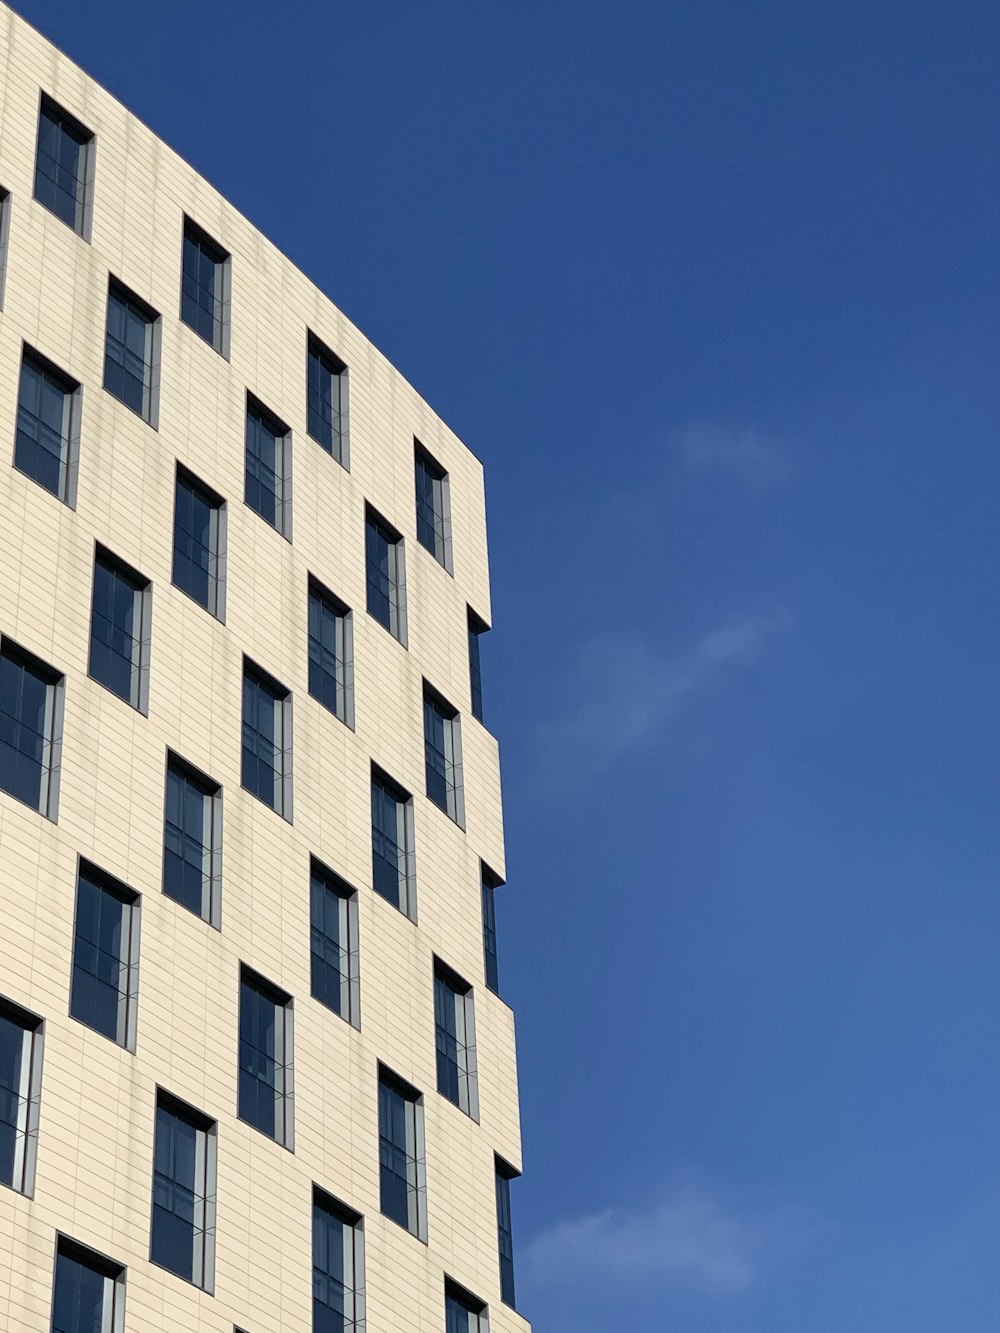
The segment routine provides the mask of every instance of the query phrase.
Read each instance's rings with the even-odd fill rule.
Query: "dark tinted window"
[[[186,219],[183,240],[181,319],[218,351],[226,355],[227,283],[228,254],[191,222]]]
[[[446,1282],[445,1304],[446,1314],[445,1333],[486,1333],[486,1323],[483,1317],[485,1306],[453,1283]]]
[[[477,1114],[474,1098],[474,1037],[472,995],[468,986],[442,966],[436,965],[434,978],[437,1075],[438,1091],[468,1114]]]
[[[364,1283],[361,1251],[360,1218],[326,1197],[317,1193],[314,1200],[313,1217],[313,1333],[354,1333],[362,1328],[364,1319],[363,1298]]]
[[[311,579],[309,590],[308,612],[309,656],[309,693],[343,721],[350,723],[349,634],[349,609]]]
[[[366,523],[366,574],[368,611],[401,642],[405,642],[405,607],[402,574],[402,538],[369,510]]]
[[[138,911],[135,897],[126,887],[82,865],[78,879],[70,1011],[72,1016],[121,1045],[131,1045],[138,963],[135,937]]]
[[[69,502],[74,398],[78,385],[26,350],[23,358],[20,377],[14,462],[15,467],[65,502]]]
[[[346,432],[346,366],[314,338],[309,336],[307,371],[307,432],[340,462],[345,462],[343,445]]]
[[[289,1080],[291,1061],[288,999],[245,970],[241,979],[239,1025],[239,1071],[238,1114],[240,1118],[280,1143],[288,1144],[290,1133],[290,1091]]]
[[[167,763],[163,889],[167,895],[204,919],[218,925],[218,904],[214,900],[217,891],[218,869],[217,862],[221,856],[219,820],[220,795],[218,786],[172,756]]]
[[[440,696],[425,686],[424,693],[425,765],[427,796],[455,821],[461,823],[463,818],[461,803],[461,762],[458,715]]]
[[[248,664],[244,671],[242,737],[242,785],[266,804],[280,813],[285,813],[285,777],[291,740],[287,714],[290,704],[288,692],[261,672]]]
[[[419,1095],[384,1072],[380,1077],[379,1095],[380,1173],[380,1206],[383,1213],[416,1235],[421,1232],[422,1155]]]
[[[100,549],[95,560],[89,669],[90,676],[134,707],[145,710],[145,676],[147,668],[144,617],[144,599],[148,591],[148,582]]]
[[[30,1194],[33,1187],[39,1092],[41,1024],[40,1020],[0,1000],[0,1183],[24,1194]]]
[[[248,506],[284,535],[286,527],[286,508],[285,504],[288,436],[287,428],[251,401],[247,408],[246,442],[245,500]]]
[[[55,734],[56,676],[33,661],[5,641],[0,649],[0,789],[47,815],[52,815],[51,786],[54,762]]]
[[[412,885],[412,841],[409,810],[409,796],[385,777],[375,772],[372,779],[373,886],[378,893],[406,914],[412,917],[414,912]]]
[[[223,612],[223,501],[188,473],[178,468],[175,487],[174,536],[172,582],[212,614],[221,619]]]
[[[109,290],[104,373],[104,387],[147,421],[153,420],[154,331],[157,316],[123,287],[114,282]]]
[[[43,98],[40,112],[34,184],[34,197],[79,234],[85,234],[88,208],[87,155],[94,136],[48,98]]]
[[[214,1145],[211,1141],[210,1122],[162,1095],[157,1101],[155,1133],[151,1260],[183,1278],[205,1288],[210,1282],[209,1232],[214,1222],[208,1196],[214,1195]]]
[[[482,877],[482,906],[485,972],[487,987],[495,993],[499,995],[498,956],[495,910],[495,884],[490,873],[483,866]]]
[[[512,1230],[509,1184],[511,1171],[498,1161],[496,1165],[496,1191],[501,1290],[502,1301],[511,1307],[515,1307],[514,1268]]]
[[[415,456],[417,534],[419,542],[446,568],[450,567],[450,519],[448,513],[448,489],[447,474],[425,450],[417,446]]]
[[[57,1249],[51,1333],[121,1333],[124,1295],[122,1278],[124,1270],[73,1242],[60,1238]]]
[[[486,632],[488,627],[469,608],[468,615],[468,638],[472,714],[478,721],[483,722],[483,705],[480,642],[481,635]]]
[[[347,883],[313,861],[311,877],[311,994],[333,1011],[356,1025],[357,942],[356,895]]]

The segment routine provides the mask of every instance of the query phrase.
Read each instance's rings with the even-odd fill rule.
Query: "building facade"
[[[0,1011],[0,1328],[25,1333],[524,1333],[515,1305],[509,1190],[520,1164],[513,1016],[499,995],[493,897],[505,874],[497,742],[484,725],[478,641],[491,623],[482,466],[356,328],[214,189],[29,25],[0,7]]]

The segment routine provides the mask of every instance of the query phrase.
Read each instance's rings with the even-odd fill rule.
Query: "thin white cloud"
[[[778,438],[764,435],[752,428],[735,430],[710,422],[691,424],[673,433],[672,440],[688,471],[695,474],[735,476],[749,486],[762,489],[786,479],[791,470],[786,443]]]
[[[578,705],[540,727],[540,754],[543,769],[590,777],[608,768],[629,751],[657,736],[683,697],[701,687],[728,668],[753,662],[766,651],[775,635],[789,628],[791,617],[786,608],[776,604],[754,613],[728,617],[686,652],[667,656],[636,636],[624,634],[602,636],[582,645],[578,652],[581,670]]]

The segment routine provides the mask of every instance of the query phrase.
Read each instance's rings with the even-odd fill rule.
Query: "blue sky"
[[[797,0],[493,4],[246,0],[242,6],[20,0],[19,8],[203,172],[335,299],[486,461],[496,629],[483,647],[487,714],[503,745],[510,883],[499,904],[502,982],[518,1013],[526,1173],[514,1196],[521,1304],[540,1333],[612,1333],[633,1328],[699,1333],[994,1333],[999,1325],[1000,1125],[997,626],[1000,379],[1000,10],[994,5]]]

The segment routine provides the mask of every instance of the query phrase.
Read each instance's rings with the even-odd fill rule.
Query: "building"
[[[518,1333],[528,1328],[515,1309],[508,1187],[520,1164],[513,1018],[498,992],[493,894],[505,875],[497,743],[483,724],[478,643],[490,620],[482,465],[351,323],[218,193],[34,29],[0,8],[5,80],[0,91],[0,424],[0,1327],[11,1333]]]

